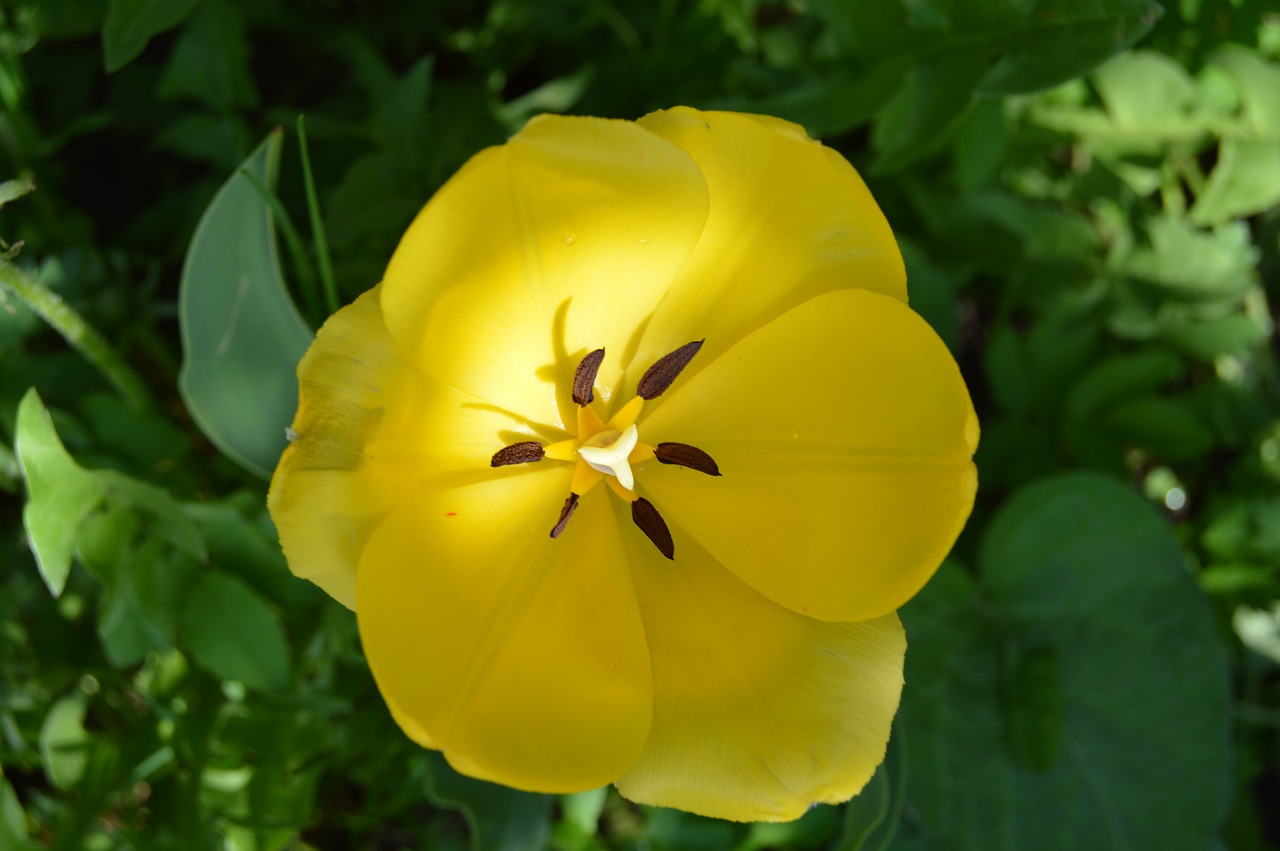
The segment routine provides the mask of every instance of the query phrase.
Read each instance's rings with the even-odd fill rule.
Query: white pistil
[[[634,486],[634,478],[628,459],[638,441],[637,427],[633,424],[623,431],[609,430],[598,433],[586,441],[577,450],[579,457],[595,470],[616,477],[620,485],[630,491]]]

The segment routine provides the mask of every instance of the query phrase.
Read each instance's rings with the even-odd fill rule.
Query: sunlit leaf
[[[24,395],[17,414],[15,449],[28,492],[28,498],[23,510],[23,521],[39,569],[50,591],[56,596],[61,593],[69,574],[78,531],[88,515],[97,508],[104,496],[105,488],[95,476],[75,463],[59,439],[49,414],[33,387]]]
[[[84,726],[87,704],[85,696],[77,692],[61,699],[52,705],[41,727],[39,739],[40,750],[49,782],[59,789],[71,789],[82,779],[88,760],[87,748],[89,738]]]
[[[179,384],[184,401],[200,428],[219,449],[253,473],[268,478],[286,442],[285,433],[297,404],[296,366],[313,336],[287,294],[279,268],[270,205],[244,175],[238,173],[229,178],[205,212],[188,250],[181,280],[179,305],[184,357]],[[281,136],[278,129],[246,161],[243,169],[270,186],[277,170]]]

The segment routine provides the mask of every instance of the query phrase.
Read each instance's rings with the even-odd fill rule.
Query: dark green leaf
[[[180,646],[188,651],[199,664],[220,678],[240,681],[251,688],[269,690],[284,687],[289,677],[289,650],[278,615],[260,596],[241,580],[213,570],[206,570],[199,573],[188,587],[181,617]]]
[[[240,8],[224,0],[206,0],[186,25],[173,51],[160,85],[159,94],[164,98],[192,97],[219,111],[228,111],[235,107],[249,107],[257,105],[257,95],[249,67],[249,50]]]
[[[990,524],[981,552],[983,568],[979,587],[958,567],[948,564],[902,613],[910,641],[902,715],[909,771],[908,798],[924,825],[946,847],[986,851],[993,848],[1077,849],[1204,849],[1226,813],[1231,783],[1227,679],[1213,617],[1186,569],[1178,543],[1155,510],[1123,484],[1099,476],[1077,474],[1057,477],[1021,491]],[[1014,755],[1002,692],[1010,645],[1038,660],[1021,677],[1019,703],[1040,719],[1022,729],[1038,761],[1034,768]],[[1028,739],[1060,736],[1060,746]]]
[[[894,731],[886,757],[864,789],[846,805],[842,837],[835,847],[842,851],[887,851],[896,833],[905,799],[906,777],[900,742],[903,733],[899,725]]]
[[[1182,362],[1177,356],[1165,349],[1152,347],[1129,355],[1114,356],[1096,363],[1072,388],[1067,399],[1067,411],[1070,416],[1078,418],[1090,418],[1104,411],[1107,407],[1123,401],[1135,395],[1149,393],[1180,379],[1186,373]]]
[[[1162,13],[1161,7],[1150,0],[1042,0],[1035,4],[1029,19],[1004,45],[1006,52],[979,85],[978,92],[985,95],[1027,93],[1053,86],[1080,75],[1134,43],[1151,29]]]
[[[180,286],[179,309],[185,357],[179,387],[189,410],[204,433],[229,457],[266,479],[286,444],[285,433],[297,404],[296,366],[313,336],[285,291],[277,258],[270,207],[246,177],[236,173],[224,185],[203,216],[187,254]],[[280,131],[273,132],[247,160],[243,168],[268,185],[274,181],[280,148]]]
[[[105,68],[108,73],[114,72],[130,62],[140,54],[152,37],[178,25],[197,7],[202,0],[110,0],[108,12],[102,34]]]
[[[871,168],[880,173],[887,173],[900,169],[937,149],[970,106],[972,90],[988,68],[988,58],[980,52],[955,51],[946,53],[931,61],[918,64],[909,71],[904,83],[880,111],[873,129],[872,140],[878,153]]]
[[[116,667],[126,667],[138,663],[148,652],[168,650],[172,647],[182,592],[193,568],[192,563],[173,552],[159,536],[140,539],[142,524],[136,512],[121,506],[112,506],[89,519],[82,529],[78,550],[83,563],[103,581],[105,588],[98,612],[98,632],[107,656]]]
[[[28,492],[28,498],[23,510],[23,522],[41,574],[52,594],[59,595],[66,583],[78,533],[87,516],[97,508],[106,492],[96,476],[80,468],[66,451],[37,392],[32,387],[24,396],[18,410],[16,426],[15,449]]]
[[[528,793],[464,776],[455,771],[439,753],[431,753],[428,757],[427,797],[435,804],[460,811],[466,819],[471,831],[471,846],[474,851],[541,851],[546,847],[550,829],[551,798],[546,795]]]

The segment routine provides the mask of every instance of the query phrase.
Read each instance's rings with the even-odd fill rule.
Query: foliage
[[[1263,0],[1086,0],[843,2],[839,0],[629,0],[286,4],[277,0],[8,0],[0,9],[0,486],[9,495],[0,511],[0,848],[796,848],[896,849],[1280,847],[1280,393],[1272,303],[1280,296],[1280,20]],[[738,825],[630,805],[609,791],[537,797],[465,779],[403,738],[380,701],[360,652],[353,616],[287,572],[263,506],[264,481],[293,409],[292,365],[331,305],[330,280],[344,304],[373,284],[415,210],[470,155],[544,110],[626,117],[678,103],[769,112],[800,122],[851,159],[867,178],[903,245],[913,301],[961,360],[983,423],[978,508],[947,566],[903,614],[909,637],[907,685],[890,756],[862,797],[784,825]],[[295,127],[305,112],[317,202],[310,205]]]

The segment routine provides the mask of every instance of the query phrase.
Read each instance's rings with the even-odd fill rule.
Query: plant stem
[[[145,384],[103,335],[90,325],[57,294],[40,283],[34,276],[5,259],[0,257],[0,293],[13,293],[66,339],[69,344],[87,358],[134,409],[144,410],[153,406],[152,398]]]
[[[320,210],[311,167],[306,136],[304,116],[298,115],[297,126],[304,180],[314,245],[324,292],[326,308],[330,314],[335,313],[339,308],[338,296],[327,243],[327,239]]]

